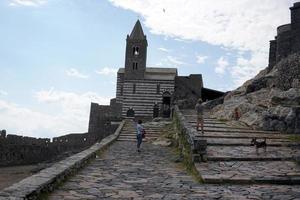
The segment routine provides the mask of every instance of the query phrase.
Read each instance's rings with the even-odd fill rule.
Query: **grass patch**
[[[290,136],[287,138],[293,142],[300,142],[300,135],[291,135],[293,136]]]
[[[192,177],[195,181],[199,183],[203,183],[203,180],[200,174],[196,168],[193,161],[192,160],[192,155],[189,144],[186,141],[184,136],[180,133],[179,122],[175,115],[174,119],[171,124],[169,124],[164,127],[162,131],[162,136],[167,139],[171,140],[171,146],[172,150],[176,156],[175,156],[173,161],[176,163],[178,168],[186,171],[188,175],[192,176]]]
[[[175,151],[177,155],[177,156],[182,158],[182,162],[181,162],[183,166],[189,175],[190,175],[199,183],[203,183],[203,180],[200,173],[199,172],[196,168],[192,159],[192,154],[190,145],[181,131],[180,123],[178,117],[175,115],[173,120],[172,127],[173,132],[172,137],[174,145]]]

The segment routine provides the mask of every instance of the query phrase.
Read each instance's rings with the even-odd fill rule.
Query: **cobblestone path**
[[[173,162],[175,155],[171,148],[167,147],[157,146],[150,143],[144,143],[142,153],[136,152],[135,142],[126,141],[118,141],[110,147],[99,157],[82,170],[75,176],[71,178],[61,187],[50,195],[49,199],[53,200],[62,199],[157,199],[234,199],[240,200],[245,199],[276,199],[280,200],[285,199],[300,199],[300,194],[299,187],[280,185],[223,185],[199,184],[189,175],[185,171],[181,165]]]

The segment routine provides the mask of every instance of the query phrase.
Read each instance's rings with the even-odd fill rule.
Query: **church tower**
[[[138,19],[130,35],[127,35],[126,44],[125,65],[125,79],[143,79],[146,68],[147,48],[148,45],[146,37],[144,34],[141,24],[139,20]]]

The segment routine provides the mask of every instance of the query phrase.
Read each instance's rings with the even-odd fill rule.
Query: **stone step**
[[[230,129],[245,130],[252,130],[252,129],[245,127],[235,127],[220,123],[216,124],[208,122],[205,123],[204,121],[204,127],[213,128],[217,128]],[[192,125],[194,127],[196,127],[196,122],[192,121],[187,122]]]
[[[259,148],[257,152],[255,146],[207,146],[207,154],[208,160],[213,161],[267,161],[274,160],[272,161],[283,160],[292,160],[298,157],[299,158],[300,157],[300,153],[299,148],[295,147],[276,147],[268,146],[265,152],[263,148]]]
[[[248,133],[226,132],[204,132],[204,134],[202,134],[199,130],[198,135],[198,137],[217,138],[234,138],[238,139],[247,138],[253,138],[255,137],[259,139],[263,138],[272,139],[288,139],[289,137],[289,135],[281,134],[272,134],[254,133]]]
[[[220,184],[220,183],[243,184],[252,184],[256,183],[263,184],[286,184],[290,185],[295,184],[300,184],[300,170],[299,166],[295,162],[287,161],[235,161],[225,162],[221,161],[213,162],[210,161],[205,163],[196,163],[195,165],[198,171],[201,172],[201,176],[204,182],[207,183]]]
[[[186,114],[182,113],[186,118],[191,117],[195,119],[197,118],[197,115],[195,111],[195,114]],[[203,114],[204,118],[204,119],[217,120],[219,120],[217,118],[209,116],[209,115],[205,113]]]
[[[214,146],[251,146],[251,142],[252,138],[211,138],[204,137],[202,138],[207,140],[207,145]],[[284,146],[296,146],[300,147],[300,144],[296,142],[292,142],[288,140],[282,139],[268,139],[266,140],[267,146],[275,146],[279,147]]]
[[[128,136],[120,135],[119,138],[122,139],[132,139],[136,140],[136,136]],[[148,136],[147,134],[146,138],[151,139],[156,139],[159,137],[152,136]]]
[[[123,133],[123,132],[119,135],[128,136],[136,136],[136,132],[128,133]],[[161,134],[157,134],[147,133],[146,131],[146,135],[149,136],[157,137],[161,136]]]
[[[158,130],[153,130],[145,128],[146,133],[149,134],[159,134],[162,132]],[[125,133],[132,134],[130,133],[135,133],[138,131],[135,129],[125,129],[121,131],[123,132],[121,133]]]
[[[137,139],[136,141],[136,138],[118,138],[117,141],[127,141],[131,142],[136,143]],[[156,139],[143,138],[143,142],[149,142],[154,140]]]
[[[236,129],[232,128],[228,129],[218,128],[204,127],[204,132],[214,132],[231,133],[260,133],[264,134],[262,133],[269,134],[279,134],[278,132],[264,131],[252,130],[248,130]],[[193,127],[196,129],[196,126]]]

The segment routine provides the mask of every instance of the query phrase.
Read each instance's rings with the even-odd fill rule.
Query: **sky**
[[[202,74],[205,87],[217,90],[226,91],[233,90],[265,68],[268,63],[269,40],[273,39],[276,34],[276,28],[283,24],[290,23],[290,13],[289,9],[296,0],[139,0],[0,0],[0,7],[0,129],[6,129],[8,134],[15,134],[36,137],[53,137],[70,133],[80,133],[87,132],[90,103],[109,104],[109,100],[115,97],[116,83],[116,73],[119,67],[124,67],[125,55],[126,35],[130,33],[137,19],[141,22],[148,41],[147,67],[174,67],[178,68],[179,75]]]

